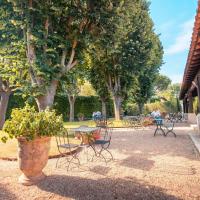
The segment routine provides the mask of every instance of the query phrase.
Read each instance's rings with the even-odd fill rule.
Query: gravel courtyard
[[[161,135],[153,136],[154,129],[142,130],[118,130],[113,133],[111,149],[115,159],[106,165],[101,159],[94,162],[85,164],[79,169],[74,169],[67,172],[65,168],[55,169],[55,159],[49,160],[48,164],[44,171],[48,176],[44,181],[35,186],[26,187],[18,184],[17,180],[20,173],[17,162],[6,161],[0,160],[0,200],[7,200],[11,199],[24,200],[65,199],[78,199],[82,200],[93,199],[97,200],[128,199],[136,200],[141,199],[147,200],[156,199],[162,200],[167,199],[183,199],[187,200],[194,199],[200,199],[200,158],[188,134],[191,131],[189,127],[177,127],[175,131],[177,135],[177,139],[171,135],[164,137]],[[85,155],[83,152],[79,155],[84,162]]]

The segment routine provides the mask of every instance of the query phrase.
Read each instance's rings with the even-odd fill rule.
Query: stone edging
[[[199,154],[200,154],[200,138],[197,134],[191,133],[189,133],[189,136],[191,139]]]

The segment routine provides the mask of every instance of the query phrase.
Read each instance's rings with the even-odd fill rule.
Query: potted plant
[[[62,116],[56,116],[55,111],[46,110],[41,112],[37,112],[32,106],[27,105],[22,109],[13,109],[11,115],[11,119],[6,121],[3,129],[8,135],[8,137],[3,137],[2,141],[6,142],[7,138],[16,138],[18,141],[18,155],[19,167],[23,174],[19,178],[19,182],[25,185],[32,185],[45,178],[45,176],[42,171],[47,163],[48,159],[48,155],[50,147],[50,142],[51,136],[56,135],[60,133],[64,130],[63,125],[63,121]]]
[[[77,116],[79,121],[83,121],[84,119],[84,114],[82,113],[78,113]]]

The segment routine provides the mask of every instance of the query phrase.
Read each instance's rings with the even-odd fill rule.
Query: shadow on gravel
[[[104,175],[104,176],[108,174],[107,173],[112,169],[110,167],[106,167],[98,165],[99,166],[96,166],[90,169],[91,172],[92,170],[92,172],[97,174]]]
[[[114,199],[139,200],[143,199],[170,200],[180,200],[174,196],[168,194],[161,188],[149,185],[138,180],[134,178],[126,178],[122,179],[118,178],[116,179],[106,178],[95,180],[83,178],[75,176],[71,176],[51,175],[53,176],[48,176],[45,180],[37,185],[40,189],[45,191],[59,195],[59,196],[82,200],[93,199],[98,200],[107,199],[111,200]]]
[[[148,159],[148,155],[140,154],[134,154],[133,156],[129,156],[129,157],[125,159],[120,162],[120,165],[125,166],[131,168],[133,168],[147,171],[151,170],[151,169],[154,165],[155,161]]]
[[[190,138],[188,135],[188,131],[179,130],[174,132],[178,135],[177,136],[176,139],[173,135],[169,135],[166,137],[162,136],[164,135],[159,135],[153,136],[155,130],[149,131],[150,130],[146,130],[144,131],[134,133],[130,133],[125,135],[119,133],[117,134],[113,134],[110,150],[116,150],[122,153],[126,152],[127,157],[128,156],[133,156],[134,151],[135,152],[139,152],[146,155],[150,157],[154,156],[169,155],[167,156],[176,157],[182,157],[191,160],[198,160],[199,162],[199,156],[196,155],[195,151],[195,147]],[[150,158],[146,159],[150,160]]]
[[[4,186],[0,184],[0,199],[3,200],[12,200],[16,199],[16,196],[9,191],[4,187],[2,187]]]

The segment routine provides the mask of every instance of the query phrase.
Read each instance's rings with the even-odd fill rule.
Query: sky
[[[162,65],[160,73],[166,75],[171,79],[173,83],[181,83],[182,81],[184,71],[186,63],[191,40],[192,33],[194,24],[194,20],[196,13],[198,2],[198,0],[150,0],[151,3],[150,8],[150,13],[152,18],[154,22],[155,28],[156,33],[160,34],[160,38],[164,49],[164,64]]]

